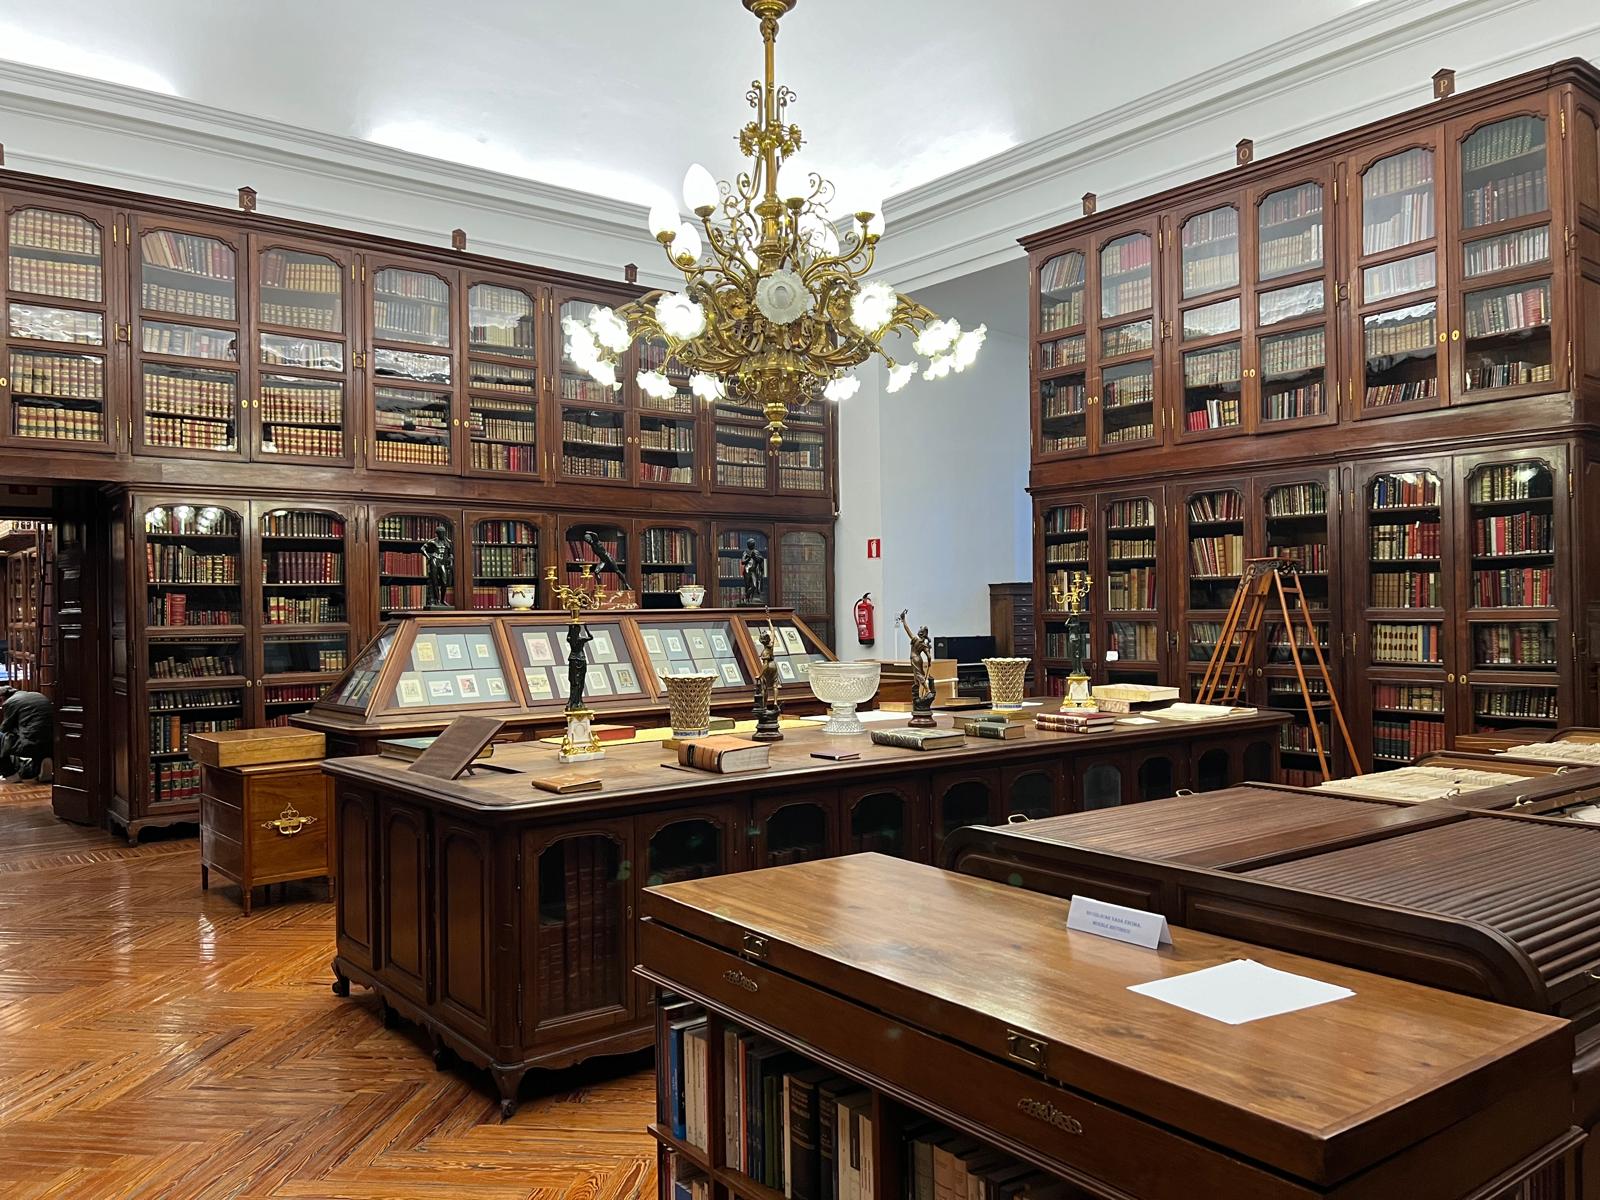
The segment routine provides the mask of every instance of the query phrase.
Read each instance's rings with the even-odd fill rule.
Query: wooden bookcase
[[[1577,60],[1534,71],[1023,239],[1032,263],[1036,606],[1047,683],[1058,691],[1067,667],[1064,624],[1050,597],[1075,569],[1095,579],[1088,607],[1095,680],[1154,679],[1192,689],[1211,653],[1243,558],[1278,553],[1298,560],[1320,641],[1369,770],[1456,745],[1455,738],[1517,724],[1549,727],[1600,720],[1600,578],[1583,534],[1600,515],[1600,446],[1591,432],[1600,413],[1600,71]],[[1269,624],[1251,684],[1256,704],[1298,699],[1281,620]],[[1286,778],[1313,767],[1304,715],[1284,733]],[[1127,389],[1133,377],[1151,379],[1150,405]]]
[[[0,533],[0,641],[5,647],[0,659],[5,668],[6,681],[19,688],[51,694],[53,682],[52,605],[48,594],[49,566],[49,530],[36,527],[32,522],[6,522]]]
[[[193,822],[198,810],[198,769],[183,750],[189,732],[282,725],[315,705],[389,619],[422,606],[426,593],[420,544],[443,527],[455,545],[452,594],[457,607],[499,616],[509,609],[505,590],[514,583],[534,586],[536,608],[552,608],[545,572],[575,581],[590,549],[580,541],[582,530],[596,530],[637,587],[640,569],[685,582],[708,579],[714,523],[707,519],[537,513],[522,509],[284,496],[244,498],[225,493],[133,492],[115,594],[126,597],[127,625],[113,634],[113,654],[129,663],[127,719],[111,725],[129,749],[130,770],[108,801],[113,818],[133,836],[150,825]],[[775,607],[790,608],[831,647],[832,525],[768,524],[768,585]],[[683,615],[673,589],[646,589],[642,600],[666,622]]]
[[[561,316],[634,299],[641,289],[526,264],[58,179],[0,171],[0,473],[28,482],[105,485],[111,547],[94,546],[111,607],[108,635],[94,639],[91,669],[112,682],[93,721],[114,730],[99,776],[115,780],[106,806],[124,827],[193,819],[193,803],[156,800],[148,769],[178,776],[182,749],[151,751],[196,723],[277,724],[309,705],[389,613],[422,603],[421,542],[443,526],[455,545],[453,603],[464,609],[505,609],[511,585],[532,585],[546,608],[545,569],[575,575],[581,563],[566,550],[568,531],[595,526],[621,538],[629,581],[648,606],[672,604],[682,583],[702,583],[715,604],[718,529],[761,531],[773,604],[793,607],[829,643],[833,635],[832,537],[836,508],[836,429],[830,405],[797,415],[781,453],[770,452],[758,409],[698,401],[679,377],[671,397],[644,396],[635,375],[661,363],[660,346],[637,346],[624,357],[618,390],[600,388],[562,358]],[[211,554],[235,563],[228,583],[147,576],[150,550],[186,563]],[[151,619],[168,601],[186,611],[228,614],[226,623],[174,626]],[[215,513],[216,529],[146,523],[155,510]],[[155,675],[207,658],[228,670],[198,679]],[[213,693],[205,709],[164,704],[188,689]],[[284,576],[285,565],[341,574],[334,578]]]

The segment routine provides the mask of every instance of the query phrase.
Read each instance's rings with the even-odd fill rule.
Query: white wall
[[[991,332],[977,363],[964,373],[933,382],[916,379],[895,395],[884,395],[882,371],[869,371],[861,391],[840,409],[840,466],[841,488],[836,568],[840,652],[852,656],[898,658],[907,648],[893,620],[906,607],[913,627],[926,623],[934,636],[989,633],[988,583],[1031,579],[1031,513],[1025,490],[1029,465],[1026,264],[1016,262],[918,292],[916,298],[943,316],[957,318],[966,329],[986,322]],[[849,607],[869,587],[878,606],[878,639],[871,651],[856,645]],[[867,537],[881,537],[883,559],[869,563],[864,555]]]

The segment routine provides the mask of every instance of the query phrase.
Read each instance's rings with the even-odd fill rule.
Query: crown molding
[[[265,118],[227,111],[181,98],[0,60],[0,142],[5,142],[9,167],[233,208],[239,183],[259,187],[262,210],[310,222],[371,232],[425,244],[448,246],[451,227],[473,228],[475,214],[493,231],[488,237],[472,233],[473,250],[603,278],[619,278],[623,263],[654,256],[644,231],[647,209],[643,206],[348,137],[308,130]],[[108,133],[166,154],[129,154],[117,162],[64,155],[56,149],[74,139],[27,138],[31,127],[44,131],[72,128],[92,137]],[[370,203],[372,191],[448,209],[452,220],[437,229],[375,215],[385,206]],[[311,197],[354,187],[370,201],[360,209],[315,202]],[[210,159],[208,170],[190,174],[151,168],[150,163]],[[311,185],[276,195],[256,182],[267,173]],[[217,176],[222,164],[237,164],[237,183],[225,187],[202,179]],[[668,284],[671,276],[640,263],[641,283]],[[572,253],[575,239],[588,253]]]
[[[0,60],[0,136],[13,167],[233,208],[239,183],[258,187],[263,212],[445,247],[452,227],[468,228],[473,250],[609,280],[621,277],[623,263],[638,262],[645,286],[679,286],[682,280],[659,265],[643,232],[646,207],[580,191],[106,82]],[[1217,140],[1211,126],[1235,113],[1249,121],[1260,156],[1411,107],[1426,97],[1426,79],[1384,91],[1337,85],[1374,59],[1407,51],[1478,24],[1501,22],[1501,45],[1535,28],[1521,13],[1541,0],[1372,0],[1306,32],[1249,53],[893,197],[887,205],[891,233],[882,244],[878,268],[907,290],[942,282],[1020,257],[1015,238],[1076,216],[1079,202],[1061,198],[1067,178],[1094,180],[1103,209],[1213,172],[1232,163],[1232,144],[1199,154],[1183,152]],[[1491,79],[1577,53],[1600,60],[1600,22],[1510,49],[1457,71],[1464,81]],[[1273,103],[1319,87],[1330,94],[1363,96],[1354,104],[1274,129],[1260,129]],[[104,154],[84,150],[97,138],[111,139]],[[441,215],[437,225],[419,223],[430,209]],[[70,128],[77,137],[50,136]]]
[[[1259,158],[1425,103],[1429,93],[1425,72],[1401,87],[1376,92],[1369,88],[1337,88],[1341,78],[1383,56],[1412,51],[1447,34],[1499,19],[1528,32],[1530,23],[1517,24],[1516,11],[1537,5],[1538,0],[1459,0],[1420,5],[1406,0],[1377,0],[1300,36],[1242,57],[903,193],[887,206],[890,234],[884,241],[879,267],[906,289],[929,286],[1021,256],[1016,238],[1073,218],[1082,211],[1076,197],[1063,201],[1066,179],[1093,180],[1102,210],[1227,168],[1234,163],[1232,142],[1212,148],[1215,122],[1246,111]],[[1575,55],[1600,59],[1600,22],[1528,42],[1457,69],[1469,87]],[[1359,102],[1319,112],[1314,118],[1262,131],[1261,114],[1274,112],[1273,102],[1319,88],[1330,95],[1361,95]],[[1149,171],[1140,156],[1158,158],[1161,168]],[[1172,157],[1197,145],[1208,147],[1203,153]]]

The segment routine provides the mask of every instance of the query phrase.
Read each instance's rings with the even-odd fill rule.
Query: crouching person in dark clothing
[[[22,691],[0,684],[0,782],[32,780],[49,783],[53,776],[52,752],[53,742],[53,704],[42,693]]]

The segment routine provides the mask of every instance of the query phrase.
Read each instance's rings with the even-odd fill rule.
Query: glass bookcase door
[[[1451,481],[1449,462],[1438,460],[1414,465],[1414,460],[1403,467],[1363,471],[1358,488],[1362,529],[1358,536],[1367,561],[1362,621],[1357,633],[1356,654],[1366,677],[1365,700],[1370,706],[1373,768],[1409,763],[1416,755],[1445,747],[1458,710],[1451,630],[1454,609],[1454,535],[1444,495]]]
[[[1332,358],[1334,343],[1328,322],[1335,296],[1329,235],[1331,179],[1326,174],[1265,185],[1253,192],[1254,236],[1254,280],[1248,308],[1253,349],[1246,364],[1246,399],[1258,432],[1330,423],[1337,418],[1337,377]]]
[[[309,709],[348,666],[352,631],[348,606],[348,519],[342,511],[258,504],[256,520],[261,569],[258,600],[260,682],[258,689],[264,725],[286,727],[294,714]]]
[[[454,515],[436,512],[406,510],[378,513],[375,518],[378,546],[378,610],[380,620],[399,613],[424,609],[428,602],[429,560],[439,555],[441,547],[448,549],[447,582],[444,600],[447,608],[457,607],[458,521]]]
[[[1186,494],[1183,501],[1186,542],[1183,591],[1184,623],[1183,639],[1186,650],[1186,680],[1192,687],[1197,675],[1202,675],[1221,637],[1224,618],[1235,597],[1249,550],[1249,507],[1245,487],[1213,489]]]
[[[172,501],[145,506],[139,524],[144,556],[143,573],[146,608],[143,702],[149,719],[145,781],[152,808],[199,807],[199,768],[185,750],[188,734],[245,728],[251,719],[246,694],[252,667],[247,647],[242,568],[249,550],[246,524],[240,513],[228,507]]]
[[[1214,204],[1176,217],[1176,304],[1182,390],[1178,436],[1182,440],[1244,432],[1249,423],[1243,397],[1245,376],[1241,277],[1242,254],[1239,207],[1236,203]]]
[[[485,280],[468,282],[466,289],[467,416],[468,466],[472,474],[535,476],[540,474],[538,341],[540,298],[527,289]]]
[[[1133,230],[1107,239],[1097,249],[1098,322],[1094,343],[1097,389],[1089,398],[1089,405],[1097,411],[1093,433],[1097,450],[1104,451],[1149,444],[1159,440],[1160,430],[1157,384],[1157,290],[1155,284],[1154,229]]]
[[[1099,503],[1104,542],[1105,581],[1103,593],[1104,635],[1096,649],[1104,661],[1106,682],[1160,682],[1165,654],[1161,613],[1165,602],[1160,555],[1162,549],[1161,506],[1164,501],[1158,494],[1109,497]]]
[[[816,412],[814,420],[811,414],[791,419],[784,434],[782,444],[773,456],[776,490],[783,495],[820,495],[829,492],[830,422],[826,413]]]
[[[1041,456],[1070,456],[1089,452],[1088,317],[1085,306],[1087,257],[1081,250],[1069,250],[1044,260],[1038,272],[1036,363],[1036,451]]]
[[[349,334],[347,288],[355,270],[352,258],[292,244],[256,242],[254,250],[257,303],[256,362],[253,403],[254,455],[262,461],[353,462],[353,449],[348,410],[354,366]]]
[[[228,232],[200,224],[136,219],[132,249],[133,293],[139,316],[132,336],[137,364],[134,383],[135,437],[139,453],[241,459],[248,452],[241,377],[240,273],[244,259],[240,239]]]
[[[5,208],[5,324],[0,330],[5,349],[0,364],[0,396],[5,402],[0,440],[27,444],[56,443],[73,450],[111,450],[117,448],[108,361],[114,335],[107,307],[107,260],[114,217],[109,211],[37,202],[17,196]]]
[[[541,1030],[548,1025],[550,1039],[569,1037],[578,1029],[601,1028],[627,1021],[632,1011],[633,988],[628,953],[632,891],[631,872],[631,828],[627,821],[602,823],[609,828],[554,838],[540,845],[530,833],[524,860],[537,863],[538,890],[531,928],[531,954],[525,959],[523,995],[532,999],[535,1041],[541,1040]]]
[[[1441,385],[1448,343],[1441,264],[1439,181],[1443,153],[1436,136],[1392,143],[1351,162],[1347,176],[1355,181],[1350,209],[1357,269],[1350,285],[1351,299],[1359,320],[1349,389],[1354,412],[1365,417],[1435,407],[1444,401]]]
[[[470,607],[476,610],[512,610],[511,593],[512,588],[531,589],[531,600],[524,608],[552,607],[555,599],[546,593],[541,570],[541,527],[533,521],[508,517],[477,517],[469,520],[471,535],[471,572]]]
[[[564,528],[563,578],[569,587],[593,587],[593,580],[599,580],[606,590],[614,592],[627,587],[638,588],[633,568],[632,527],[608,522],[568,522]],[[586,566],[592,574],[586,584],[583,573]]]
[[[725,418],[722,414],[724,406],[719,404],[714,412],[713,427],[714,469],[713,488],[718,491],[741,492],[766,492],[771,490],[772,457],[768,441],[769,435],[763,424],[758,421],[737,421]]]
[[[701,567],[701,533],[697,528],[672,524],[647,524],[639,528],[639,553],[640,569],[638,593],[642,607],[659,608],[677,607],[680,603],[679,588],[692,585],[704,585]]]
[[[589,483],[627,484],[633,479],[637,457],[632,451],[633,428],[628,415],[638,391],[633,381],[638,357],[633,349],[624,354],[618,366],[618,387],[609,387],[594,380],[567,356],[567,338],[560,328],[567,318],[585,321],[599,308],[613,306],[611,301],[585,297],[557,298],[557,326],[562,348],[558,374],[558,437],[556,472],[559,479]]]
[[[376,467],[442,473],[455,471],[459,426],[455,405],[457,383],[454,302],[459,280],[451,273],[380,263],[369,266],[371,297],[371,340],[366,367],[371,399],[372,442],[369,448],[370,464]]]
[[[1331,584],[1331,547],[1339,542],[1334,522],[1337,497],[1330,497],[1330,481],[1326,476],[1263,481],[1257,485],[1264,554],[1292,561],[1329,671],[1337,676],[1340,655],[1330,642],[1333,629],[1340,628],[1334,608],[1340,591]],[[1309,727],[1288,634],[1281,617],[1266,622],[1263,682],[1258,699],[1271,707],[1293,711],[1296,728],[1288,738],[1296,744],[1288,748],[1306,761],[1284,763],[1287,768],[1311,773],[1317,766],[1308,735]],[[1317,673],[1315,657],[1304,645],[1304,629],[1296,624],[1294,637],[1320,724],[1327,724],[1328,692]],[[1325,735],[1322,743],[1333,754],[1336,742]]]
[[[1532,110],[1507,106],[1468,127],[1459,123],[1452,131],[1458,209],[1452,254],[1452,403],[1468,403],[1562,390],[1567,386],[1566,321],[1554,302],[1563,293],[1558,268],[1565,256],[1552,253],[1551,239],[1560,174],[1550,170],[1548,144],[1552,122],[1541,102]],[[1556,231],[1556,250],[1566,233]]]
[[[797,617],[808,625],[829,648],[833,647],[831,534],[823,530],[780,529],[778,533],[777,605],[793,609]]]
[[[746,556],[752,556],[750,563],[755,592],[750,602],[758,606],[770,605],[772,594],[772,562],[771,558],[772,532],[770,527],[734,527],[718,526],[715,531],[716,543],[716,606],[727,608],[736,607],[746,603]]]
[[[1077,631],[1065,618],[1067,607],[1066,598],[1075,582],[1091,576],[1090,503],[1065,503],[1044,507],[1038,516],[1041,566],[1045,583],[1043,612],[1044,654],[1047,666],[1074,666],[1079,648],[1072,643]],[[1076,628],[1082,630],[1087,641],[1098,607],[1096,591],[1103,591],[1103,583],[1097,588],[1092,581],[1089,594],[1080,601],[1080,611],[1084,614]],[[1087,644],[1081,648],[1087,668],[1094,662],[1093,650]]]
[[[1462,725],[1475,731],[1498,731],[1509,726],[1558,724],[1558,701],[1570,655],[1560,648],[1570,645],[1570,618],[1563,611],[1558,582],[1568,576],[1565,533],[1557,499],[1562,453],[1556,451],[1501,460],[1485,455],[1462,461],[1459,469],[1465,490],[1471,575],[1467,583],[1466,652],[1470,657],[1466,682],[1471,704]]]
[[[639,385],[636,400],[637,479],[640,484],[655,487],[700,488],[704,482],[701,455],[702,438],[698,403],[689,386],[688,377],[675,369],[666,375],[670,391],[655,396]],[[639,370],[666,373],[666,344],[658,340],[648,340],[638,344]],[[787,444],[785,448],[796,463],[802,458],[802,446]]]

